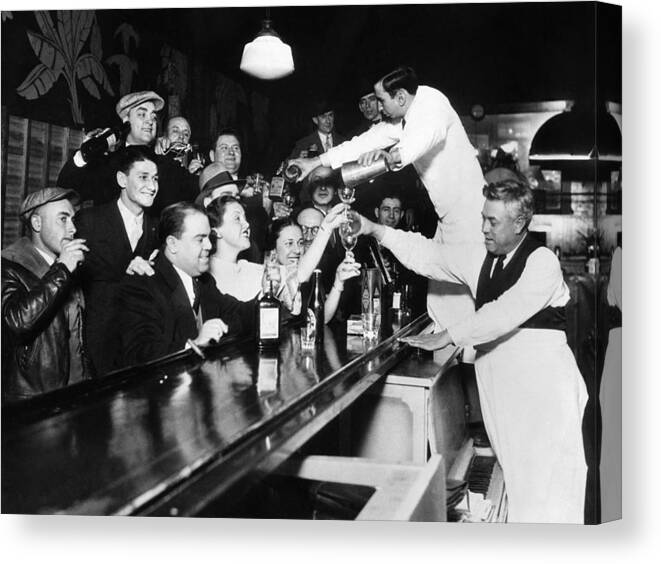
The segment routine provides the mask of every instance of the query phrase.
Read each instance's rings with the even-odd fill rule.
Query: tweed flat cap
[[[45,204],[65,199],[69,200],[75,205],[80,201],[80,197],[76,191],[72,189],[66,189],[58,187],[49,187],[32,193],[28,195],[22,203],[19,209],[19,217],[24,220],[30,215],[30,213]]]
[[[121,119],[127,116],[130,110],[131,109],[146,101],[150,101],[154,103],[155,111],[160,111],[164,106],[164,100],[159,95],[152,91],[142,91],[138,92],[130,93],[121,98],[116,105],[116,112]]]

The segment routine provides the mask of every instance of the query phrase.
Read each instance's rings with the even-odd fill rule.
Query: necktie
[[[193,303],[192,308],[196,316],[199,312],[200,300],[200,283],[198,278],[193,278],[193,283],[194,299]]]
[[[332,148],[332,143],[331,136],[329,133],[325,138],[324,148],[326,152]]]
[[[492,274],[491,278],[493,279],[500,275],[503,271],[505,255],[499,255],[494,268]]]

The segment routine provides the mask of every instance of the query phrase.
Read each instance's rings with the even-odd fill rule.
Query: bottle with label
[[[273,281],[269,280],[267,290],[258,303],[258,317],[257,330],[258,344],[260,348],[272,348],[278,346],[280,335],[280,303],[275,296],[273,290]]]
[[[363,325],[363,335],[369,338],[373,338],[379,335],[382,315],[381,284],[381,276],[377,268],[366,268],[363,272],[361,287],[361,314]]]
[[[309,296],[307,306],[305,311],[306,327],[306,333],[310,335],[314,334],[314,340],[318,343],[323,339],[324,329],[324,294],[322,289],[321,276],[321,269],[315,269],[311,281],[311,292]]]
[[[99,159],[108,152],[118,143],[124,140],[130,131],[130,123],[127,121],[114,128],[107,128],[98,135],[87,140],[81,145],[80,150],[81,156],[85,163]]]

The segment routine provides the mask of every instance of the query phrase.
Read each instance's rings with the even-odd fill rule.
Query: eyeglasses
[[[309,235],[316,236],[319,230],[319,226],[301,226],[301,229],[304,236]]]

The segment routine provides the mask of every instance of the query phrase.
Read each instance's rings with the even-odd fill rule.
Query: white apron
[[[478,349],[475,366],[484,422],[492,445],[503,470],[508,499],[508,522],[545,523],[583,523],[587,468],[584,455],[581,427],[587,396],[586,387],[562,331],[542,329],[518,329],[509,336]]]

